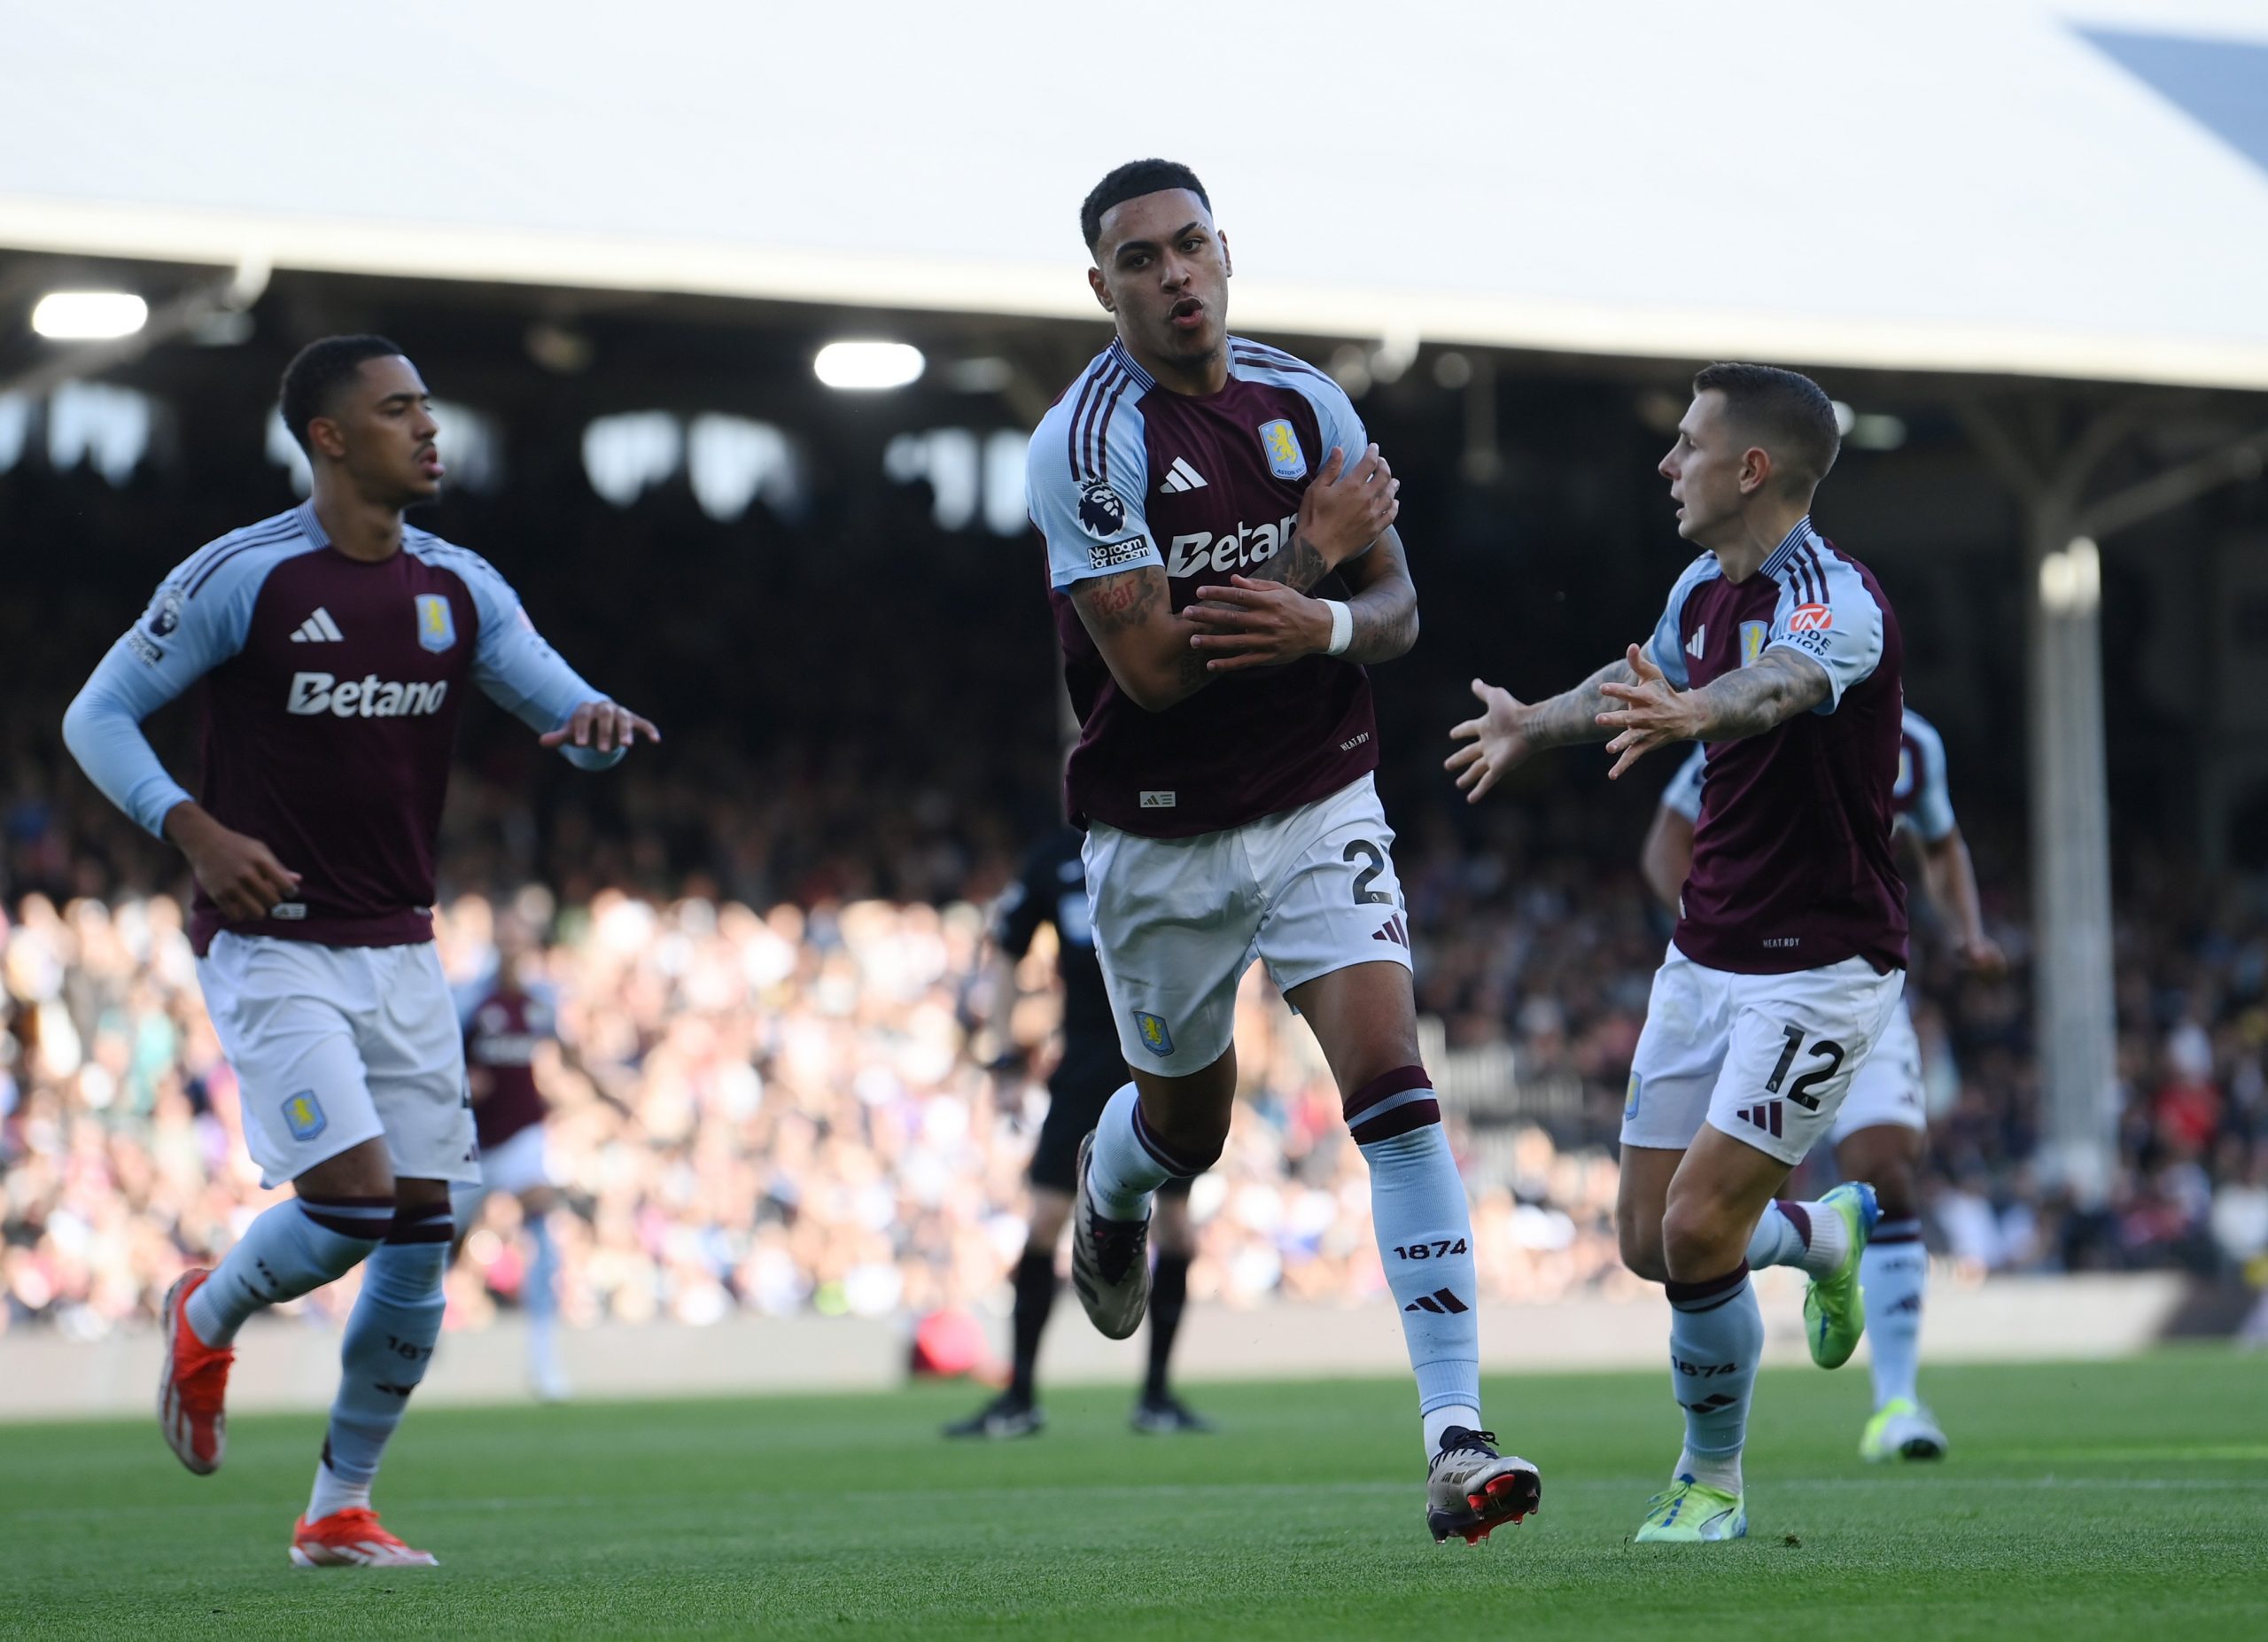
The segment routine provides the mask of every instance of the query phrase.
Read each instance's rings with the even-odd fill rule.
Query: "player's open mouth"
[[[1176,303],[1170,311],[1169,318],[1176,326],[1185,329],[1193,328],[1202,321],[1205,305],[1200,300],[1192,298],[1183,300]]]
[[[419,454],[416,459],[419,467],[430,478],[438,479],[445,473],[445,467],[435,450],[429,449]]]

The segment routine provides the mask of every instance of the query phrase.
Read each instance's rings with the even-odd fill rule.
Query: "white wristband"
[[[1325,653],[1334,657],[1345,653],[1351,645],[1354,624],[1350,608],[1346,602],[1324,599],[1324,603],[1330,611],[1332,625],[1331,636]]]

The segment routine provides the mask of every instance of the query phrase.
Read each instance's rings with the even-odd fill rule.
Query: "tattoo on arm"
[[[1323,580],[1331,569],[1317,549],[1295,527],[1290,539],[1273,557],[1248,572],[1248,580],[1277,582],[1306,593]]]
[[[1577,687],[1536,704],[1526,729],[1531,743],[1537,750],[1610,739],[1614,732],[1596,723],[1599,713],[1617,704],[1602,692],[1604,683],[1634,683],[1636,676],[1625,660],[1618,659],[1604,665]]]
[[[1419,626],[1417,596],[1397,533],[1390,526],[1366,553],[1340,568],[1353,594],[1347,603],[1353,623],[1350,644],[1342,659],[1357,664],[1374,664],[1391,660],[1407,653],[1416,642]]]
[[[1163,574],[1154,567],[1147,566],[1076,584],[1072,593],[1073,602],[1096,636],[1143,626],[1163,601],[1166,585]]]
[[[1107,640],[1160,624],[1167,632],[1158,642],[1171,646],[1162,665],[1171,680],[1172,701],[1187,697],[1213,681],[1206,667],[1206,658],[1190,648],[1187,639],[1194,628],[1172,616],[1166,573],[1157,566],[1148,566],[1076,583],[1070,596],[1099,648]],[[1121,676],[1122,687],[1130,681]]]
[[[1711,742],[1740,739],[1762,734],[1827,699],[1829,680],[1821,665],[1786,648],[1767,650],[1753,665],[1720,677],[1697,693],[1705,715],[1697,740]]]

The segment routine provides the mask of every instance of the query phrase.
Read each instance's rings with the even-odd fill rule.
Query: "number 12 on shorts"
[[[1784,1029],[1786,1043],[1764,1091],[1768,1094],[1778,1094],[1799,1053],[1824,1060],[1825,1063],[1803,1072],[1788,1088],[1785,1098],[1810,1111],[1817,1112],[1821,1101],[1812,1091],[1837,1074],[1845,1055],[1844,1047],[1824,1037],[1814,1041],[1807,1052],[1804,1048],[1805,1030],[1800,1025],[1790,1024]]]

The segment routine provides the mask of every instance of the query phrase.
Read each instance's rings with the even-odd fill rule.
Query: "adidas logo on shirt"
[[[326,610],[319,606],[291,635],[293,642],[343,642],[344,635]]]
[[[1164,493],[1177,494],[1208,486],[1208,481],[1184,459],[1177,456],[1171,463],[1167,476],[1161,487]]]
[[[1705,650],[1705,622],[1698,627],[1684,647],[1687,653],[1697,658],[1704,657]]]

